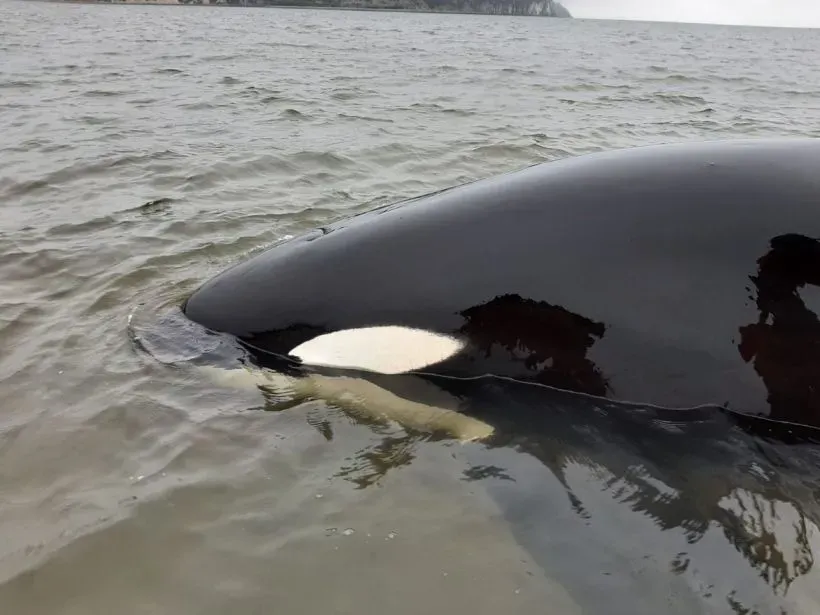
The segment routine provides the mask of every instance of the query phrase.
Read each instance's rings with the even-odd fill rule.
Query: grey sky
[[[820,27],[820,0],[561,0],[576,17],[633,19],[762,25]]]

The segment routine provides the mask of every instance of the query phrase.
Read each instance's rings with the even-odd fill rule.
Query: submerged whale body
[[[282,243],[216,276],[193,293],[183,304],[184,315],[205,328],[234,336],[248,349],[257,365],[279,369],[329,368],[395,376],[408,373],[453,380],[492,375],[615,400],[677,408],[716,405],[737,413],[820,427],[820,293],[812,293],[820,281],[820,139],[726,141],[652,146],[573,157],[471,183],[364,213]]]

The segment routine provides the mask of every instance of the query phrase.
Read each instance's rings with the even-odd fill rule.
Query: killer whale
[[[293,374],[316,369],[376,379],[387,389],[405,375],[434,379],[445,389],[462,380],[486,376],[505,378],[606,399],[671,408],[720,407],[742,416],[758,416],[791,425],[820,426],[820,321],[817,316],[820,303],[810,290],[820,284],[820,139],[750,139],[646,146],[577,156],[541,164],[368,211],[293,238],[224,271],[195,290],[181,305],[185,317],[209,330],[233,336],[247,349],[255,365]]]
[[[549,485],[555,475],[577,515],[600,512],[568,476],[577,464],[611,473],[618,498],[624,484],[632,491],[623,499],[665,531],[684,531],[690,543],[718,528],[761,580],[776,589],[811,572],[811,549],[800,529],[819,522],[815,496],[818,447],[792,447],[748,437],[731,425],[735,419],[788,440],[795,424],[818,425],[813,405],[817,303],[812,288],[818,284],[816,214],[818,145],[808,139],[663,146],[593,155],[551,163],[381,208],[286,241],[208,281],[180,305],[187,319],[219,334],[207,339],[234,340],[275,387],[277,372],[290,375],[289,386],[311,385],[318,396],[369,395],[370,410],[393,405],[387,414],[410,428],[399,438],[385,436],[382,446],[399,448],[384,458],[412,459],[414,443],[430,425],[483,444],[465,447],[474,480],[483,480],[522,544],[541,567],[570,585],[572,574],[562,577],[554,536],[575,536],[556,523]],[[754,504],[787,502],[799,515],[790,544],[773,544],[769,526],[744,524],[744,511],[731,513],[724,501],[737,491],[754,496]],[[638,586],[625,583],[620,594],[595,575],[579,575],[590,583],[575,585],[587,611],[623,602],[630,613],[658,610]],[[590,533],[588,551],[612,552],[612,532]],[[243,379],[243,370],[215,369],[217,377]],[[741,570],[733,558],[716,559],[718,569]],[[202,354],[202,363],[221,363],[218,349]],[[763,612],[781,606],[776,596],[767,605],[747,604]],[[494,471],[507,472],[513,480],[488,480]],[[398,462],[374,464],[383,472],[393,471]],[[504,228],[529,241],[519,246]],[[629,544],[646,537],[624,532]],[[155,330],[161,346],[169,328]],[[405,282],[434,277],[422,287]],[[186,357],[203,350],[184,346]],[[532,239],[560,242],[559,249]]]

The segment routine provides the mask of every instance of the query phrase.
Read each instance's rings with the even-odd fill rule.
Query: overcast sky
[[[757,25],[820,27],[820,0],[560,0],[577,17],[677,21]]]

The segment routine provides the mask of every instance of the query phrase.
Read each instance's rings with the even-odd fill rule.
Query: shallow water
[[[316,400],[276,411],[260,390],[228,388],[139,352],[126,327],[129,313],[145,320],[162,313],[212,274],[282,238],[369,207],[567,155],[629,145],[733,136],[820,135],[820,88],[815,69],[820,32],[474,16],[327,11],[61,5],[0,1],[0,409],[0,608],[19,613],[403,613],[436,612],[585,613],[816,613],[820,603],[815,562],[819,521],[814,451],[764,446],[717,417],[676,426],[653,418],[650,429],[601,423],[594,408],[562,430],[566,399],[523,399],[555,408],[555,421],[494,448],[434,439],[392,423],[372,423]],[[512,404],[519,391],[480,390],[476,410]]]

